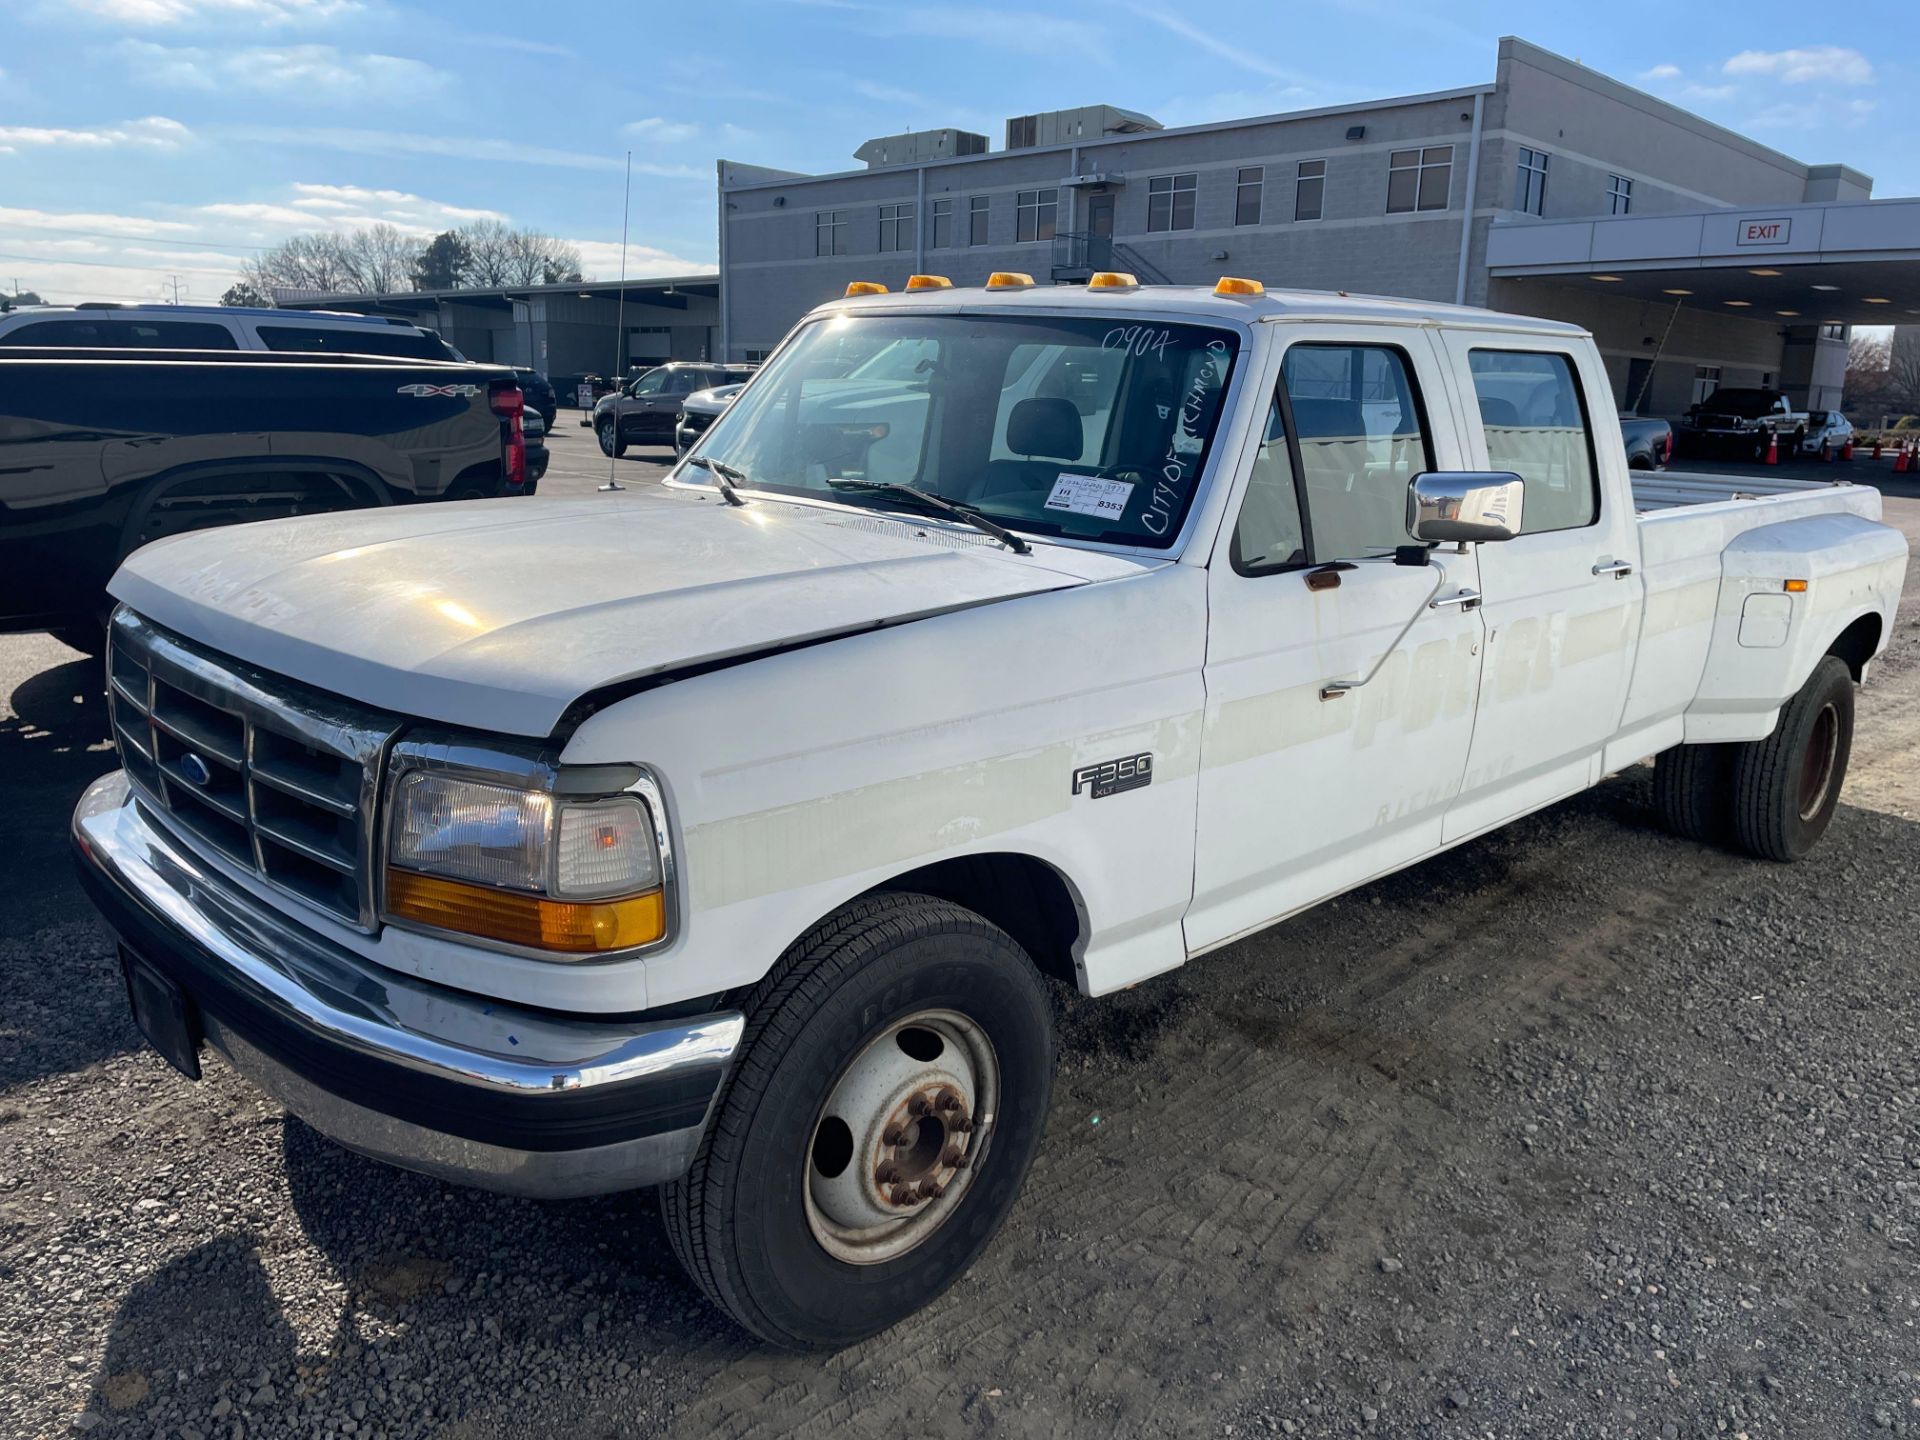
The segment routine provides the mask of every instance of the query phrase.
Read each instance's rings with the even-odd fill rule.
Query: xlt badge
[[[1147,786],[1152,781],[1152,754],[1147,752],[1119,759],[1086,765],[1075,769],[1072,778],[1072,793],[1077,796],[1086,789],[1093,800]]]

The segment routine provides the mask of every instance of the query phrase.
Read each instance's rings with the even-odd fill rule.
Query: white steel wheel
[[[992,1137],[1000,1090],[999,1062],[985,1031],[968,1017],[952,1010],[926,1010],[900,1019],[869,1043],[845,1069],[822,1106],[811,1137],[805,1203],[808,1226],[818,1242],[834,1259],[867,1266],[895,1259],[923,1244],[956,1211],[973,1180]]]

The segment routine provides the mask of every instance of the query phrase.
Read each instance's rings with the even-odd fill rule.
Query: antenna
[[[619,483],[616,473],[620,427],[619,399],[623,391],[626,365],[627,337],[624,328],[624,308],[631,179],[631,149],[626,152],[626,178],[623,196],[623,221],[619,288],[617,305],[616,356],[613,371],[616,384],[613,411],[613,442],[609,447],[609,481],[598,489],[604,491],[620,491],[625,488]]]

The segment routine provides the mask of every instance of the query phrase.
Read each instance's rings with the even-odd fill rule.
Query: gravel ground
[[[11,858],[0,917],[0,1433],[237,1440],[241,1437],[1352,1435],[1475,1437],[1920,1436],[1920,768],[1918,571],[1894,651],[1865,690],[1847,799],[1822,847],[1800,867],[1762,866],[1651,829],[1643,770],[1119,997],[1058,996],[1063,1065],[1048,1139],[1022,1202],[985,1260],[947,1298],[898,1330],[827,1360],[764,1352],[715,1316],[673,1266],[649,1195],[542,1205],[461,1191],[348,1156],[261,1098],[213,1059],[196,1087],[138,1046],[105,930],[90,918],[65,862],[64,815],[86,779],[112,765],[86,665],[45,637],[0,639],[0,835]],[[1890,501],[1890,516],[1920,537],[1920,503]]]

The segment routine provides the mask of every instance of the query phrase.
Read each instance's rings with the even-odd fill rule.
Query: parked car
[[[548,431],[547,422],[538,410],[529,408],[524,411],[522,419],[527,485],[529,494],[545,475],[550,457],[546,442]]]
[[[424,360],[464,360],[462,355],[435,333],[391,317],[293,309],[206,306],[172,306],[89,302],[70,307],[32,307],[0,316],[0,347],[223,350],[369,354]]]
[[[593,414],[594,428],[604,454],[623,454],[630,444],[673,445],[679,411],[689,394],[720,385],[745,381],[755,368],[747,365],[700,362],[671,362],[652,368],[597,402]]]
[[[1854,427],[1843,413],[1836,410],[1821,409],[1808,412],[1807,429],[1798,446],[1801,453],[1817,455],[1825,449],[1836,455],[1855,435]]]
[[[112,715],[123,767],[86,791],[73,820],[82,877],[123,944],[133,1014],[159,1053],[192,1075],[204,1040],[308,1123],[363,1153],[461,1182],[543,1196],[663,1184],[666,1236],[704,1293],[752,1332],[784,1347],[840,1347],[892,1325],[956,1282],[1010,1214],[1049,1120],[1054,1048],[1045,976],[1106,996],[1552,803],[1655,754],[1654,801],[1675,829],[1785,862],[1818,842],[1842,793],[1857,684],[1888,641],[1909,555],[1873,487],[1737,477],[1631,477],[1612,422],[1605,363],[1585,330],[1544,319],[1224,282],[1219,287],[926,289],[819,306],[665,482],[506,519],[499,506],[291,519],[139,550],[113,580]],[[911,340],[926,362],[855,381],[838,359]],[[1496,386],[1514,413],[1496,425],[1474,403]]]
[[[207,351],[0,349],[0,433],[7,459],[0,468],[0,631],[51,630],[79,648],[99,650],[108,603],[105,585],[122,559],[142,545],[194,531],[259,519],[435,500],[533,493],[522,442],[519,392],[505,367],[356,357]]]
[[[1689,409],[1679,424],[1677,440],[1686,453],[1726,453],[1761,459],[1777,436],[1780,453],[1790,455],[1797,451],[1807,432],[1808,415],[1794,410],[1786,394],[1774,389],[1721,387]]]
[[[1646,470],[1659,470],[1667,464],[1672,455],[1673,433],[1670,423],[1664,419],[1644,417],[1623,413],[1619,417],[1629,469]]]
[[[712,424],[744,387],[744,382],[717,386],[688,395],[682,405],[677,421],[674,438],[676,452],[684,454]]]
[[[525,398],[527,409],[538,413],[542,418],[545,428],[551,429],[557,416],[558,398],[555,388],[544,374],[530,368],[514,367],[514,373]]]

